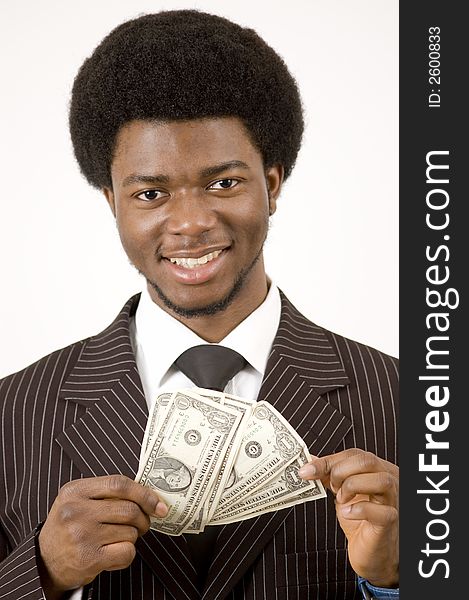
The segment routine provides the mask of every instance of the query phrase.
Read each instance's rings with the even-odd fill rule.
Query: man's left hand
[[[306,479],[320,479],[326,487],[334,493],[338,520],[348,540],[348,551],[350,563],[357,574],[366,579],[373,585],[387,588],[398,587],[399,579],[399,533],[398,529],[399,471],[397,466],[361,449],[354,448],[319,458],[315,457],[300,470],[300,476]]]

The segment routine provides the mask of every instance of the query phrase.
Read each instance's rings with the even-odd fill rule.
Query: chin
[[[212,316],[227,309],[238,294],[242,286],[242,280],[236,281],[232,287],[224,295],[220,293],[215,297],[207,299],[194,300],[194,295],[175,298],[171,298],[155,283],[147,279],[149,285],[156,293],[167,310],[177,315],[188,319],[206,316]]]

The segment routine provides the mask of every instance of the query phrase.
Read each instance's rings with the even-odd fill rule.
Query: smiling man
[[[181,10],[146,15],[120,25],[103,40],[81,68],[74,82],[70,112],[70,129],[77,162],[90,184],[103,192],[113,214],[125,252],[145,281],[144,290],[127,302],[116,319],[104,332],[58,351],[0,382],[1,435],[4,452],[0,475],[0,598],[25,599],[223,599],[398,597],[398,470],[396,464],[397,360],[319,327],[300,314],[266,274],[262,249],[284,180],[290,176],[302,140],[303,116],[298,89],[284,62],[255,32],[220,17],[196,11]],[[151,515],[164,519],[168,509],[155,492],[134,482],[148,413],[159,392],[195,385],[178,360],[188,349],[207,344],[233,349],[242,360],[224,389],[252,400],[266,400],[277,408],[307,443],[314,459],[299,472],[306,479],[321,479],[328,489],[328,497],[225,526],[209,527],[200,535],[167,536],[149,529]]]

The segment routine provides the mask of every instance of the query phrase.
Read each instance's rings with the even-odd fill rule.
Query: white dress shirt
[[[147,290],[144,290],[131,327],[131,335],[138,368],[149,409],[160,391],[193,387],[196,385],[172,364],[187,348],[208,343],[179,321],[157,306],[152,300]],[[247,360],[248,365],[230,380],[225,388],[225,392],[252,399],[257,399],[274,338],[279,325],[281,304],[278,288],[272,284],[264,302],[223,339],[219,344],[237,351]]]
[[[194,387],[196,385],[172,364],[186,350],[194,346],[208,343],[190,329],[170,315],[153,302],[146,287],[142,292],[135,316],[130,323],[130,336],[149,411],[158,394],[164,390],[173,391],[177,389]],[[236,351],[244,357],[248,364],[228,382],[225,391],[238,396],[256,400],[260,389],[271,347],[279,325],[281,306],[280,294],[277,288],[272,282],[264,302],[223,339],[219,344]],[[82,600],[82,587],[71,595],[70,600]]]

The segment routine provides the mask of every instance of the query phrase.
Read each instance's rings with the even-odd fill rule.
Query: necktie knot
[[[189,379],[195,383],[197,387],[211,389],[223,392],[226,385],[236,374],[244,368],[247,362],[240,354],[233,350],[219,345],[208,345],[201,345],[190,348],[184,352],[176,359],[175,364]]]

